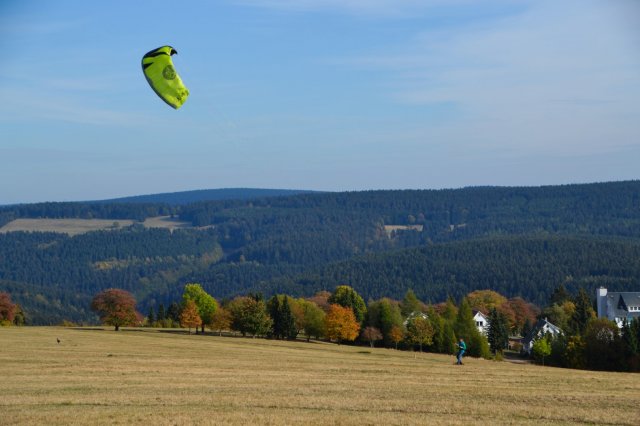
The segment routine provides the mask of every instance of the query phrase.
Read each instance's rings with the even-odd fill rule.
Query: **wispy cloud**
[[[639,130],[638,125],[637,100],[640,96],[640,59],[625,32],[618,30],[612,3],[589,1],[559,3],[542,1],[531,4],[523,13],[464,28],[427,30],[415,35],[408,43],[370,55],[349,59],[345,62],[361,70],[387,71],[388,79],[385,88],[396,102],[416,105],[455,104],[460,112],[457,128],[440,135],[448,139],[483,142],[483,146],[509,147],[527,150],[551,149],[571,152],[576,150],[601,149],[606,145],[638,143]]]

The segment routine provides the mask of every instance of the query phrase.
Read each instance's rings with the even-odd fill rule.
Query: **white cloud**
[[[347,60],[349,64],[363,69],[386,70],[389,77],[386,88],[396,102],[418,105],[454,104],[460,112],[459,119],[448,128],[439,127],[429,133],[450,142],[516,152],[538,152],[546,150],[564,153],[606,150],[638,143],[640,135],[637,101],[640,97],[640,58],[627,31],[620,29],[613,2],[586,1],[561,3],[540,1],[535,3],[524,13],[471,27],[428,31],[418,34],[406,45],[396,47],[394,51]]]

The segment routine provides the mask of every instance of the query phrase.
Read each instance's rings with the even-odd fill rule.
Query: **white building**
[[[408,315],[408,316],[403,323],[404,326],[407,327],[408,323],[413,320],[417,318],[421,318],[425,320],[429,320],[427,314],[419,311],[415,311]]]
[[[473,318],[475,322],[475,324],[478,330],[482,335],[486,336],[488,332],[488,328],[489,324],[488,318],[481,312],[477,310],[473,310],[474,317]]]
[[[540,320],[534,325],[532,329],[522,341],[522,351],[530,354],[532,350],[533,345],[535,341],[543,337],[547,334],[551,334],[553,336],[564,333],[560,328],[547,321],[546,317],[545,319]]]
[[[640,318],[640,292],[608,292],[606,288],[601,287],[596,290],[597,308],[597,313],[598,317],[606,318],[617,323],[618,327],[622,327],[623,321],[626,318],[629,323],[635,318]]]

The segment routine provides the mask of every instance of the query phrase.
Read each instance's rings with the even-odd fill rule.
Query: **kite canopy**
[[[176,109],[180,108],[188,98],[189,92],[182,82],[173,65],[171,55],[178,53],[172,46],[162,46],[145,54],[142,59],[142,68],[145,76],[148,82],[157,95],[169,105]]]

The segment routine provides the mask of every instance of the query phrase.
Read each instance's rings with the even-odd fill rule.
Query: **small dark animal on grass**
[[[58,344],[60,344],[60,342],[61,342],[59,338],[56,339]]]

